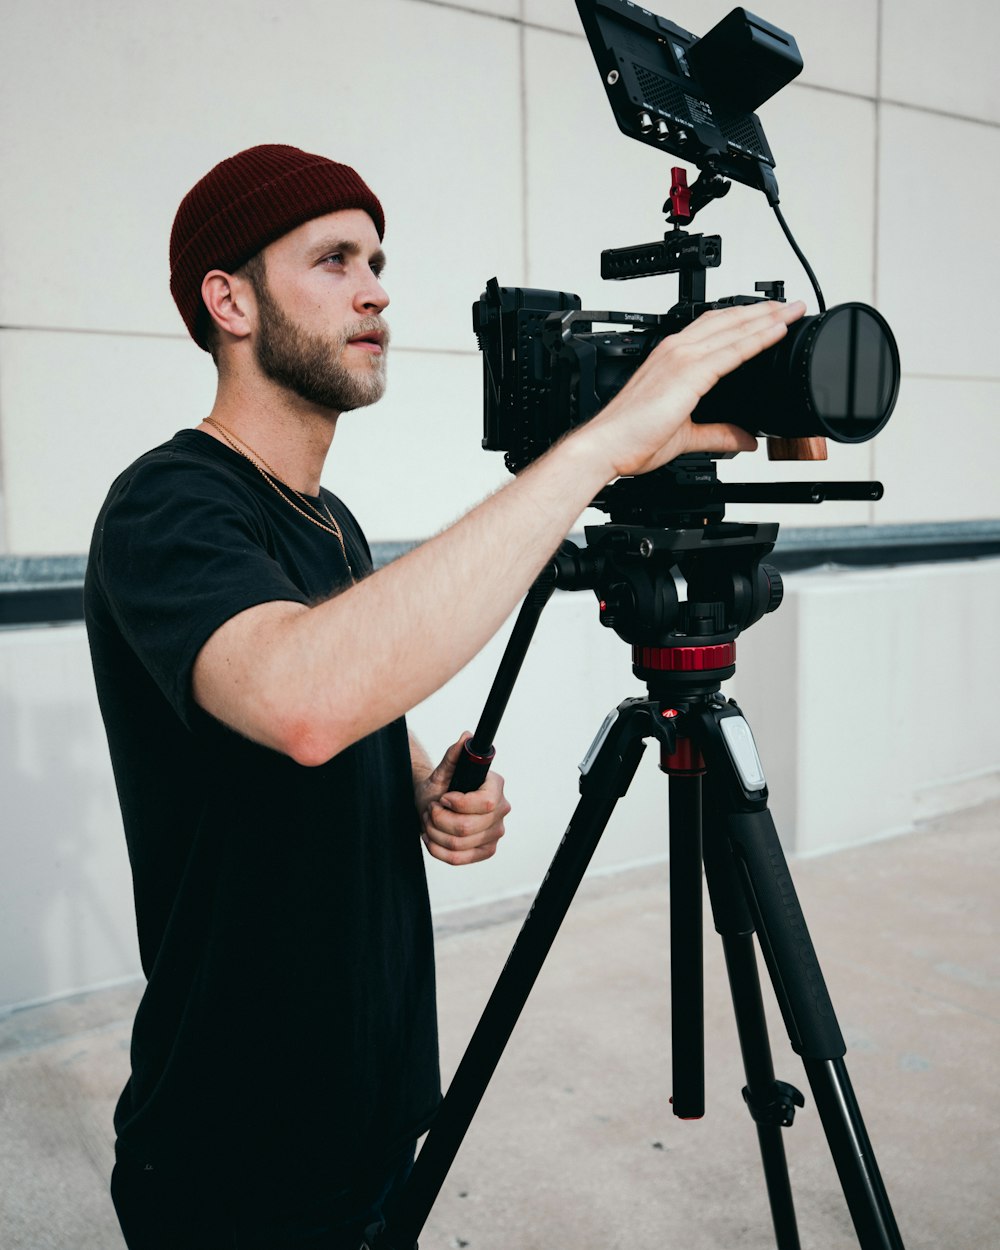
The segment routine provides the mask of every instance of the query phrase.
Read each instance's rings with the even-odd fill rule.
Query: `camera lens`
[[[898,394],[900,370],[896,344],[886,322],[875,310],[863,304],[852,303],[837,306],[815,319],[796,337],[802,344],[792,344],[792,357],[805,378],[804,403],[829,438],[846,443],[862,442],[874,437],[889,419]]]
[[[700,422],[732,422],[756,434],[796,437],[824,436],[842,443],[859,443],[873,438],[889,420],[898,396],[900,377],[899,353],[889,325],[876,310],[860,302],[838,305],[817,316],[805,317],[791,325],[784,340],[721,380],[700,402],[693,418]]]

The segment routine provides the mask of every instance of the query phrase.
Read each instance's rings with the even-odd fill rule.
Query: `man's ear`
[[[210,316],[219,329],[237,338],[244,338],[251,332],[251,322],[248,314],[253,310],[253,291],[250,283],[234,275],[215,269],[206,274],[202,282],[201,293],[204,304]]]

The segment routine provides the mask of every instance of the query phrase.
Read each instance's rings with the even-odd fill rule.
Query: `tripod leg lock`
[[[743,1088],[742,1095],[753,1120],[758,1124],[780,1127],[789,1127],[793,1124],[796,1107],[804,1108],[804,1096],[798,1089],[788,1083],[775,1080],[769,1090],[770,1096],[766,1102],[754,1099],[748,1086]]]

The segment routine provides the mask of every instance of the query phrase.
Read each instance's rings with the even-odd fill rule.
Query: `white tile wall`
[[[21,554],[86,551],[95,516],[114,476],[140,453],[170,437],[178,429],[196,424],[211,408],[216,375],[210,359],[186,340],[101,335],[0,332],[0,429],[9,484],[6,506],[11,548]],[[414,540],[433,534],[509,478],[500,454],[483,452],[481,358],[475,350],[464,354],[397,351],[391,356],[389,392],[378,406],[343,415],[323,482],[343,496],[362,520],[372,540]]]
[[[1000,320],[996,291],[1000,262],[1000,238],[995,225],[994,194],[988,189],[1000,165],[1000,127],[948,118],[887,105],[881,109],[881,168],[879,184],[878,306],[896,329],[905,372],[966,377],[1000,377]]]
[[[356,164],[385,204],[396,339],[413,346],[464,348],[470,341],[465,303],[479,292],[484,269],[521,258],[518,26],[468,11],[407,0],[314,0],[288,7],[265,0],[219,0],[208,7],[191,0],[156,6],[101,0],[82,9],[57,0],[41,0],[11,12],[0,51],[0,113],[22,120],[0,132],[0,156],[5,188],[0,205],[0,320],[6,325],[184,333],[167,288],[167,246],[171,221],[182,195],[217,161],[257,142],[288,142]]]
[[[997,50],[1000,45],[1000,10],[993,4],[970,0],[944,7],[933,0],[883,0],[881,78],[882,93],[887,99],[906,102],[923,109],[936,109],[1000,123],[1000,76],[996,73]]]
[[[57,0],[12,8],[0,50],[0,109],[19,122],[0,131],[0,328],[115,330],[121,335],[44,335],[0,329],[0,420],[6,548],[23,553],[78,549],[102,488],[126,458],[203,411],[212,387],[211,365],[188,344],[167,291],[166,242],[176,201],[213,162],[253,141],[286,140],[352,160],[369,178],[387,205],[390,309],[397,347],[394,386],[380,414],[413,456],[423,451],[411,410],[453,429],[452,452],[481,466],[437,477],[432,497],[404,511],[384,496],[371,498],[373,533],[414,538],[462,511],[473,493],[505,475],[474,448],[480,413],[476,360],[445,355],[474,352],[469,309],[487,279],[577,291],[590,307],[664,309],[675,301],[673,279],[604,285],[597,276],[600,248],[657,237],[672,161],[619,135],[571,0],[366,0],[315,0],[282,9],[269,0],[221,0],[206,9],[190,0],[154,7],[101,0],[82,8]],[[883,92],[916,107],[876,106],[877,0],[849,0],[836,7],[777,0],[763,15],[796,34],[808,65],[805,76],[760,109],[776,157],[785,213],[820,277],[829,302],[876,296],[899,337],[908,382],[885,448],[840,449],[816,474],[852,476],[895,475],[888,451],[924,410],[911,375],[991,380],[1000,376],[994,276],[1000,267],[990,188],[1000,161],[999,128],[922,111],[925,107],[997,116],[990,53],[998,17],[970,0],[951,6],[948,41],[938,40],[929,0],[884,0]],[[785,276],[790,296],[807,292],[805,280],[760,195],[735,185],[728,198],[705,211],[697,226],[723,235],[725,266],[709,278],[709,294],[749,291],[757,278]],[[877,509],[840,504],[782,513],[786,525],[996,514],[995,495],[984,471],[953,498],[904,487]],[[706,29],[730,7],[729,0],[685,1],[663,14],[694,30]],[[972,434],[977,446],[991,443],[990,388],[960,400],[984,424]],[[342,468],[360,471],[368,454],[361,441],[344,437]],[[790,476],[759,457],[739,463],[740,477]],[[43,496],[48,482],[62,491],[58,510]]]
[[[478,352],[463,355],[396,352],[390,363],[390,381],[386,396],[378,405],[341,416],[323,483],[343,497],[360,520],[371,541],[411,540],[433,535],[510,478],[500,453],[482,451],[482,364]]]
[[[211,408],[216,376],[210,359],[185,339],[88,334],[0,331],[0,436],[3,453],[7,531],[11,549],[19,554],[86,552],[96,514],[114,477],[137,456],[171,436],[179,428],[196,423]]]
[[[1000,510],[1000,490],[997,467],[1000,463],[1000,377],[991,381],[938,378],[904,377],[899,405],[889,425],[873,443],[876,476],[886,483],[886,496],[877,509],[880,522],[919,522],[931,515],[942,520],[954,521],[995,518]]]

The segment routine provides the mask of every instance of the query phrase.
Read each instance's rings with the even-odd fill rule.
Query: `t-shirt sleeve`
[[[197,712],[191,689],[191,672],[201,647],[218,627],[245,609],[270,601],[309,602],[309,597],[295,585],[269,552],[261,517],[241,485],[211,467],[171,460],[147,462],[118,484],[104,511],[95,550],[97,576],[109,611],[123,637],[188,728]]]

